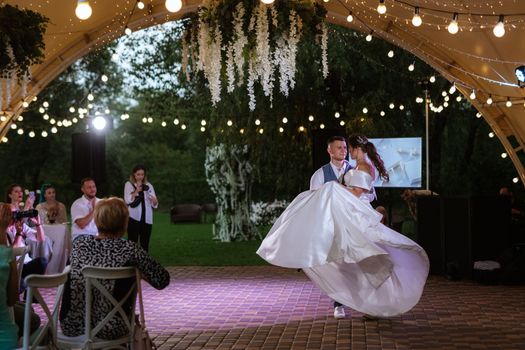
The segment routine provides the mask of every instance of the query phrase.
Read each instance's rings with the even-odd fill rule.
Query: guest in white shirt
[[[153,185],[148,180],[145,167],[141,165],[136,165],[132,170],[129,180],[125,183],[124,194],[124,198],[129,210],[128,235],[128,239],[134,242],[140,241],[140,245],[145,251],[149,251],[149,243],[152,229],[153,217],[153,208],[158,208],[158,202]]]
[[[83,195],[72,204],[71,209],[72,231],[72,240],[81,235],[97,235],[98,230],[93,219],[93,212],[96,204],[100,199],[96,197],[97,191],[95,181],[91,178],[84,178],[81,182],[81,190]]]

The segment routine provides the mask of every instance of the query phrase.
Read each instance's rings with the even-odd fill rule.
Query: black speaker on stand
[[[330,161],[329,153],[328,155],[327,151],[327,142],[330,137],[337,136],[341,136],[347,138],[347,135],[344,129],[317,129],[312,132],[312,145],[313,169],[312,173]]]
[[[72,182],[79,183],[84,177],[92,177],[97,183],[101,183],[105,182],[106,175],[105,138],[105,134],[91,133],[77,133],[72,135]]]

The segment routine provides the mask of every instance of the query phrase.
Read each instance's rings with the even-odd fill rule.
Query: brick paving
[[[365,350],[438,349],[454,350],[458,349],[525,350],[525,286],[484,286],[471,281],[449,281],[439,276],[430,276],[420,303],[408,313],[388,319],[371,320],[354,311],[351,316],[341,320],[334,320],[331,300],[317,289],[302,272],[270,266],[253,266],[249,267],[170,267],[171,285],[160,292],[143,283],[147,325],[154,341],[160,350],[177,349],[339,349]]]

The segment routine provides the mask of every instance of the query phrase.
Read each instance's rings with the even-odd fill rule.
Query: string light
[[[510,97],[508,97],[506,103],[506,107],[510,108],[513,105],[510,99]]]
[[[519,179],[518,177],[515,177],[512,179],[513,183],[518,183]]]
[[[475,100],[476,98],[476,93],[474,89],[473,89],[469,97],[470,97],[471,100]]]
[[[126,35],[130,35],[132,34],[132,30],[128,27],[126,27],[124,31],[124,32]]]
[[[365,106],[362,110],[363,113],[366,114],[368,113],[368,110]]]
[[[412,63],[408,66],[408,70],[412,72],[412,70],[413,72],[415,68],[415,64],[414,62]]]
[[[283,127],[279,127],[279,132],[282,133],[284,132],[284,128]]]
[[[488,138],[492,138],[496,135],[492,132],[489,132],[488,136],[490,137]]]
[[[78,0],[76,9],[75,10],[76,17],[82,20],[86,20],[91,17],[92,13],[92,9],[90,5],[88,0]]]
[[[458,13],[455,13],[454,12],[452,21],[450,22],[447,28],[450,34],[455,34],[458,32],[459,28],[457,20],[458,20]]]
[[[450,88],[449,91],[450,94],[454,94],[456,92],[456,88],[455,81]]]
[[[339,112],[335,112],[334,116],[335,118],[339,118],[340,117],[340,113]]]
[[[365,39],[368,43],[369,42],[372,40],[372,36],[373,32],[372,30],[366,37]]]
[[[282,123],[286,124],[288,121],[289,120],[285,117],[282,118]]]
[[[103,82],[107,82],[108,80],[108,79],[107,75],[103,74],[101,77],[101,79]]]
[[[492,95],[489,95],[488,99],[486,101],[487,104],[490,105],[493,103]]]
[[[500,14],[498,22],[494,27],[493,29],[493,33],[496,37],[500,38],[504,36],[505,34],[504,20],[504,16]]]
[[[377,8],[377,12],[380,14],[385,14],[387,10],[386,6],[385,5],[384,0],[380,0],[378,5]]]
[[[325,127],[325,125],[324,124],[320,124],[320,129],[324,129]]]
[[[310,115],[308,118],[308,119],[310,122],[314,121],[314,119],[313,115]]]
[[[346,18],[347,22],[350,23],[353,21],[353,16],[351,11]]]
[[[508,155],[506,155],[508,154],[504,152],[501,154],[501,158],[505,159]]]
[[[395,57],[394,56],[394,51],[392,50],[391,49],[388,53],[388,57],[391,58]]]
[[[416,27],[417,27],[421,26],[422,22],[422,20],[419,13],[419,7],[415,7],[414,14],[412,20],[412,25]]]
[[[180,11],[182,7],[182,0],[166,0],[165,2],[165,6],[168,11],[174,13]]]
[[[435,83],[436,79],[436,77],[434,76],[430,76],[429,81],[431,83]]]
[[[144,9],[145,5],[142,1],[138,0],[137,2],[137,6],[140,10]]]
[[[262,3],[267,4],[271,4],[275,1],[273,0],[261,0]]]
[[[227,123],[227,124],[230,128],[233,124],[232,120],[228,120]]]

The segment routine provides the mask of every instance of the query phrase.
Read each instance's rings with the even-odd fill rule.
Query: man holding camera
[[[81,235],[97,235],[98,230],[93,219],[93,214],[96,203],[101,199],[96,197],[97,189],[95,182],[92,178],[85,178],[81,180],[81,189],[83,196],[76,200],[72,205],[71,209],[72,231],[72,240]]]

